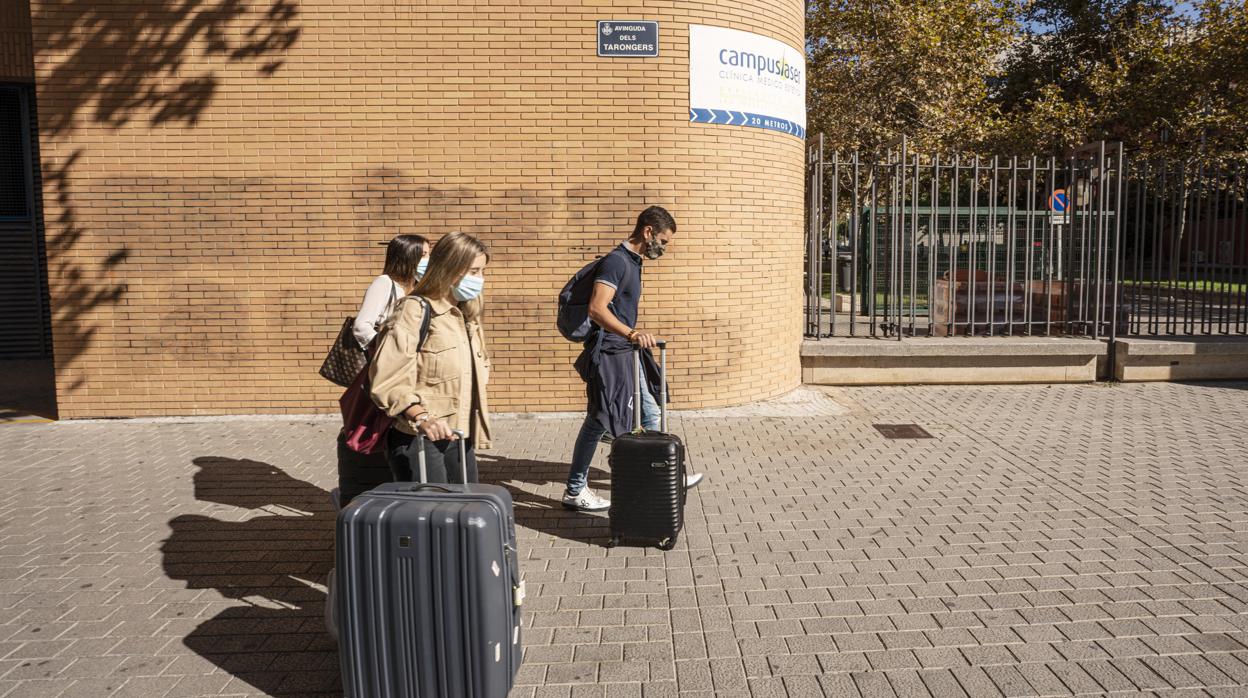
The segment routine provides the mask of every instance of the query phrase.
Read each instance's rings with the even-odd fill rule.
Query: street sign
[[[1050,211],[1050,222],[1054,225],[1064,225],[1069,223],[1069,211],[1068,213],[1069,201],[1067,195],[1064,189],[1055,189],[1050,196],[1048,200],[1048,207]]]
[[[658,22],[652,21],[614,20],[600,20],[597,24],[598,47],[597,55],[601,57],[651,57],[658,56],[659,30]]]
[[[1068,207],[1068,199],[1064,189],[1055,189],[1050,196],[1048,202],[1049,209],[1055,213],[1064,213]]]

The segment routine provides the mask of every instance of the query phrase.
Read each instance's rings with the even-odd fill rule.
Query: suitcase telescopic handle
[[[454,430],[453,434],[457,437],[457,441],[459,446],[460,458],[461,478],[462,484],[466,485],[470,484],[468,480],[466,440],[466,435],[464,431],[460,430]]]
[[[660,393],[657,400],[660,410],[660,431],[666,433],[668,429],[667,398],[667,340],[657,340],[656,345],[660,350]],[[633,351],[634,357],[634,428],[639,432],[642,428],[642,414],[641,405],[643,378],[640,347],[634,345]]]
[[[427,484],[428,480],[427,467],[427,459],[425,449],[425,436],[418,432],[416,436],[418,448],[418,456],[419,476],[421,484]],[[469,484],[468,480],[466,442],[466,434],[461,430],[453,430],[453,434],[457,437],[460,453],[461,478],[464,485]],[[439,488],[443,491],[450,491],[443,488]],[[414,491],[423,488],[413,488]]]

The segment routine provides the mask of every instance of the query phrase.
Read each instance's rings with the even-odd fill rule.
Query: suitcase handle
[[[451,494],[452,490],[439,484],[429,483],[422,483],[417,485],[412,486],[408,491],[413,492],[417,492],[427,490],[433,490]]]
[[[453,430],[453,434],[457,437],[460,453],[461,478],[464,485],[469,484],[467,468],[466,435],[462,430]],[[416,438],[419,446],[418,453],[419,477],[422,484],[427,483],[428,478],[427,469],[427,462],[425,450],[425,436],[418,431]],[[442,491],[450,492],[450,490],[443,489]],[[411,491],[417,491],[418,487]]]
[[[656,345],[660,350],[660,393],[657,400],[660,411],[660,431],[666,433],[668,429],[667,398],[668,389],[667,382],[667,340],[657,340]],[[643,382],[642,377],[641,352],[640,347],[634,345],[633,351],[634,359],[634,380],[635,384],[634,399],[634,429],[637,433],[642,431],[641,391]]]

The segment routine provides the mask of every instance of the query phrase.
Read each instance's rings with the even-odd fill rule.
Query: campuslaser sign
[[[805,109],[806,76],[804,55],[797,49],[777,40],[751,33],[718,27],[690,25],[690,122],[752,127],[774,130],[804,138],[806,122]]]

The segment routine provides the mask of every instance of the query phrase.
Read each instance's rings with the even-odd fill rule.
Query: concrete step
[[[901,341],[884,339],[838,338],[805,341],[802,348],[803,383],[817,385],[960,384],[1009,383],[1059,383],[1092,382],[1098,378],[1098,363],[1103,363],[1107,351],[1105,341],[1085,339],[1033,337],[998,337],[994,338],[914,338]]]
[[[1129,382],[1195,380],[1248,379],[1248,337],[1183,337],[1179,338],[1135,338],[1119,339],[1116,345],[1115,376],[1117,380]]]

